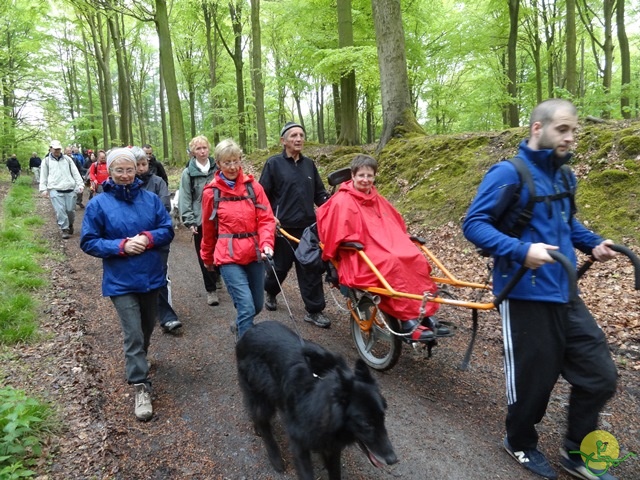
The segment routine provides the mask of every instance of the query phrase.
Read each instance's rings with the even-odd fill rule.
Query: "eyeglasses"
[[[117,168],[113,170],[113,173],[120,175],[126,174],[127,175],[132,175],[136,173],[136,169],[134,168],[127,168],[125,169],[121,168]]]
[[[222,162],[219,164],[223,167],[228,168],[238,166],[242,165],[241,164],[241,160],[235,160],[233,161]]]

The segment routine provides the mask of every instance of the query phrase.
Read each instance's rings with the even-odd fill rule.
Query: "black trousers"
[[[502,319],[508,408],[506,428],[510,445],[517,451],[537,447],[538,437],[535,426],[544,416],[551,392],[559,376],[563,376],[571,385],[568,418],[568,429],[565,440],[565,448],[578,450],[584,436],[597,429],[599,413],[606,403],[615,393],[617,374],[604,334],[581,299],[565,304],[512,300],[504,301],[500,308]]]
[[[217,288],[216,283],[218,277],[217,268],[214,272],[207,270],[202,259],[200,255],[200,250],[202,239],[202,227],[201,225],[197,227],[197,232],[193,236],[197,257],[201,271],[206,291],[208,292],[215,292]]]
[[[277,280],[271,267],[266,266],[265,292],[275,296],[281,291],[277,281],[278,280],[282,284],[286,278],[292,265],[295,264],[296,272],[297,277],[302,299],[305,305],[306,311],[310,313],[317,313],[323,311],[326,305],[324,295],[322,280],[322,274],[311,274],[301,266],[295,257],[295,250],[298,244],[276,234],[273,257],[274,265],[277,275]],[[300,229],[286,228],[287,232],[296,238],[300,238],[304,229]]]

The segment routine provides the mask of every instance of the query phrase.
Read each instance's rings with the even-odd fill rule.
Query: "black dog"
[[[277,410],[281,411],[299,480],[310,480],[314,479],[311,458],[311,451],[320,453],[331,480],[341,479],[340,464],[341,452],[346,446],[357,442],[375,467],[397,463],[397,458],[388,437],[384,422],[386,403],[366,365],[361,359],[356,362],[355,372],[351,371],[343,358],[328,351],[315,343],[303,340],[287,327],[275,321],[265,321],[250,328],[237,343],[236,350],[239,382],[247,409],[258,435],[262,436],[271,464],[277,472],[284,472],[284,465],[279,448],[273,436],[270,422]]]

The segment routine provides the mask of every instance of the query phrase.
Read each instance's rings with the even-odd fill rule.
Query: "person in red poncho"
[[[430,276],[431,268],[427,260],[409,237],[404,220],[397,210],[379,193],[373,184],[377,171],[377,161],[368,155],[357,155],[351,163],[352,180],[341,185],[338,191],[329,200],[317,210],[317,223],[319,238],[323,245],[322,260],[339,260],[338,274],[340,283],[349,287],[362,288],[377,286],[382,287],[381,283],[355,250],[338,249],[343,242],[358,242],[364,246],[364,251],[390,285],[397,291],[422,295],[426,292],[436,293],[437,287]],[[417,323],[421,301],[410,299],[381,296],[380,309],[400,320],[402,333],[412,332],[410,340],[425,342],[450,333],[446,327],[438,326],[433,316],[440,305],[431,301],[426,304],[425,318],[429,317],[432,321],[423,322],[434,328]]]

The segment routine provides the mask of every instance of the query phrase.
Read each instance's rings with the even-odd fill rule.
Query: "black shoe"
[[[62,232],[62,238],[64,239],[68,239],[70,238],[70,234],[69,229],[63,229]]]
[[[271,311],[276,311],[277,309],[277,300],[276,295],[272,295],[268,293],[266,293],[265,302],[265,306],[266,310]]]
[[[163,329],[166,333],[170,333],[182,327],[182,323],[180,321],[176,319],[176,320],[169,321],[162,325],[161,325]]]
[[[452,336],[453,334],[448,326],[442,324],[433,316],[429,317],[423,318],[422,324],[433,331],[434,331],[437,337],[445,337]]]
[[[324,328],[329,328],[332,322],[321,312],[317,312],[315,313],[307,313],[304,318],[304,321],[311,323],[319,327]]]
[[[73,225],[70,225],[68,229],[69,234],[73,234],[74,232],[74,230]]]
[[[544,455],[536,449],[528,449],[520,451],[515,451],[509,444],[507,437],[505,437],[503,444],[505,450],[523,467],[533,473],[549,480],[557,480],[557,474],[553,469]]]
[[[417,320],[413,319],[409,320],[401,321],[400,322],[401,333],[406,334],[412,333],[408,337],[411,341],[420,342],[429,342],[435,340],[436,336],[433,331],[433,330],[423,325],[419,324]]]
[[[560,461],[561,467],[574,477],[586,480],[617,480],[617,477],[615,477],[604,470],[602,470],[587,466],[584,461],[581,454],[571,454],[564,448],[562,448]],[[603,464],[594,461],[599,466]]]

